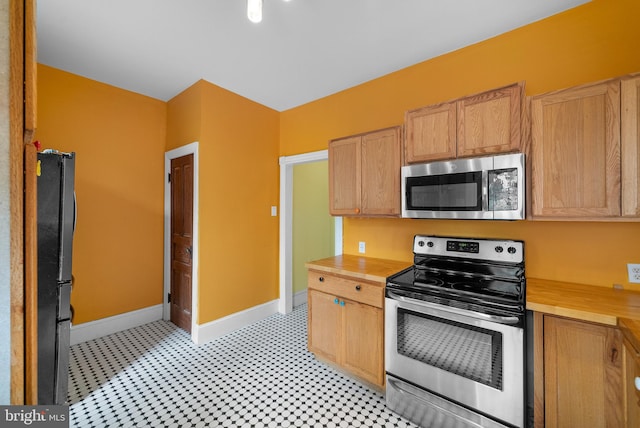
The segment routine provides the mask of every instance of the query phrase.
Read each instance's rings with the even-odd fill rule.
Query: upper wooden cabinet
[[[638,204],[639,150],[638,128],[640,107],[640,76],[630,76],[553,92],[533,97],[531,103],[532,127],[532,166],[531,171],[532,193],[532,214],[534,218],[575,219],[593,220],[602,219],[637,219],[640,215]]]
[[[406,112],[405,117],[406,136],[404,149],[406,163],[416,163],[460,157],[480,156],[501,153],[516,152],[522,150],[522,126],[524,91],[524,82],[511,85],[436,105],[428,106]]]
[[[640,75],[627,76],[621,80],[621,157],[622,215],[626,217],[640,217]]]
[[[329,179],[330,211],[331,215],[346,216],[399,216],[400,210],[401,131],[400,127],[394,127],[329,141]]]

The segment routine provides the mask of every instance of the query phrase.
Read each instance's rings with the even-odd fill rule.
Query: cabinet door
[[[400,129],[397,127],[365,134],[362,138],[361,156],[362,188],[362,215],[377,215],[396,216],[400,214],[400,194],[401,190],[400,181],[401,156],[400,137]]]
[[[515,152],[521,149],[521,122],[523,91],[524,85],[518,84],[489,91],[461,99],[457,104],[457,157],[481,156],[498,153]]]
[[[437,105],[429,106],[406,112],[405,117],[405,128],[406,132],[405,145],[405,160],[407,164],[438,160],[455,158],[456,154],[456,103],[454,101]]]
[[[544,317],[545,426],[549,428],[582,427],[623,427],[622,404],[622,340],[620,332],[615,328],[565,319],[551,316]]]
[[[622,105],[621,114],[621,139],[622,181],[622,215],[632,217],[640,217],[640,75],[622,79],[621,88],[621,101]]]
[[[310,352],[320,355],[334,362],[338,362],[340,357],[340,345],[342,338],[340,333],[342,324],[342,313],[340,305],[335,303],[335,296],[312,290],[308,290],[308,347]]]
[[[360,213],[361,205],[361,137],[357,136],[338,140],[334,140],[329,143],[328,151],[329,165],[329,180],[330,214],[335,215],[352,215]]]
[[[608,217],[620,215],[620,83],[618,79],[602,83],[565,90],[532,98],[532,212],[534,216],[549,217]]]
[[[343,310],[344,323],[343,328],[344,337],[343,346],[343,366],[362,378],[380,386],[384,385],[383,340],[383,313],[382,309],[346,300]]]
[[[635,379],[640,377],[640,353],[629,343],[625,339],[624,344],[624,363],[625,403],[625,407],[626,427],[640,427],[640,392],[635,383]]]

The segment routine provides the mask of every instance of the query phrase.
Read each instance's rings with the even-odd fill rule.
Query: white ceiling
[[[38,61],[43,64],[165,101],[170,99],[201,78],[278,111],[289,109],[510,30],[584,3],[590,0],[290,0],[264,0],[263,21],[255,25],[246,18],[246,0],[41,0],[37,2]]]

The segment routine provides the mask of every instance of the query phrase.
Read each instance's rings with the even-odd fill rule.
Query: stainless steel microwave
[[[402,188],[402,218],[467,219],[517,220],[525,218],[525,162],[524,153],[513,154],[435,162],[405,166],[401,168]]]

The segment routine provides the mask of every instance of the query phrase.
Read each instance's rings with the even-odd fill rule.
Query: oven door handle
[[[387,290],[388,295],[393,299],[409,303],[428,308],[447,312],[460,315],[502,324],[512,325],[520,323],[520,319],[515,316],[501,316],[486,314],[474,311],[436,304],[406,297]]]

